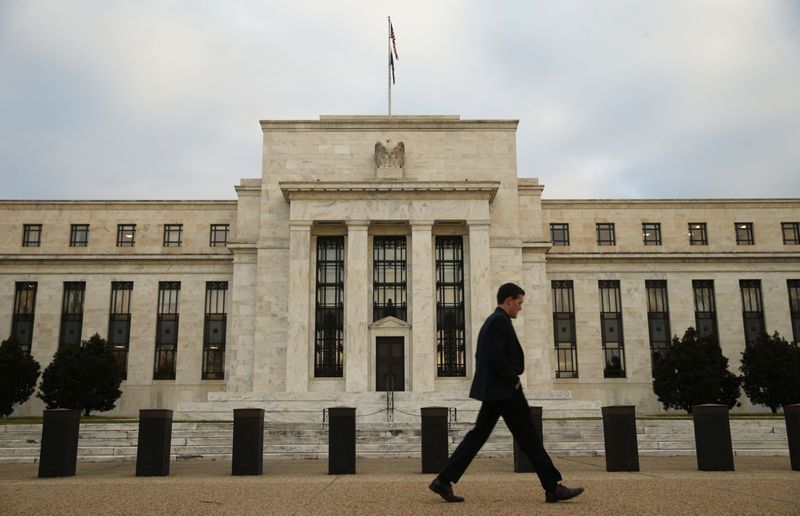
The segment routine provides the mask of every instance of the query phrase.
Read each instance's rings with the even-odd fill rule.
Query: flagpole
[[[388,53],[387,58],[388,86],[388,115],[391,116],[391,67],[390,60],[392,50],[391,49],[391,22],[390,17],[388,17],[387,30],[388,30],[387,37],[387,47],[389,54]]]

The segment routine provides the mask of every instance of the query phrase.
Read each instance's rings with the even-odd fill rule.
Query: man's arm
[[[509,361],[506,349],[510,335],[510,323],[498,317],[490,325],[487,332],[488,354],[489,364],[495,374],[503,384],[515,389],[519,388],[520,380],[515,370]]]

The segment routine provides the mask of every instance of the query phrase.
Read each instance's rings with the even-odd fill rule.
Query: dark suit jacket
[[[524,370],[524,354],[513,327],[511,319],[502,308],[498,307],[493,314],[487,318],[480,330],[477,341],[475,372],[469,397],[483,401],[492,401],[512,398],[519,379]]]

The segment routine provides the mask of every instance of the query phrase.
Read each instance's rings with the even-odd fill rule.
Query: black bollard
[[[703,471],[734,471],[734,464],[728,406],[720,404],[693,405],[692,409],[698,470]]]
[[[165,409],[140,409],[136,470],[136,476],[169,476],[170,462],[171,436],[173,411]]]
[[[514,472],[520,473],[527,472],[535,472],[535,469],[528,458],[519,446],[517,440],[513,438],[513,448]],[[531,416],[533,420],[534,427],[538,434],[539,442],[543,447],[543,435],[542,412],[542,407],[538,406],[531,406],[530,409]]]
[[[606,466],[606,470],[610,472],[617,471],[639,471],[638,443],[637,438],[635,416],[635,406],[629,405],[601,407],[603,426]]]
[[[243,409],[234,409],[233,443],[232,456],[232,475],[261,475],[263,471],[264,410],[262,409]]]
[[[356,474],[356,441],[355,408],[347,407],[333,407],[328,409],[329,419],[329,433],[328,466],[329,474]]]
[[[421,450],[422,474],[428,474],[437,473],[443,469],[448,459],[448,407],[421,407]]]
[[[792,471],[800,471],[800,404],[783,405],[787,433],[787,437],[789,448],[791,467]]]
[[[76,469],[80,419],[80,410],[60,409],[43,410],[43,419],[38,474],[39,478],[74,476]]]

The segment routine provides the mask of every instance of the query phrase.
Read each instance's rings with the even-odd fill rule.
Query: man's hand
[[[520,390],[521,388],[521,381],[518,381],[515,387],[515,390]]]

